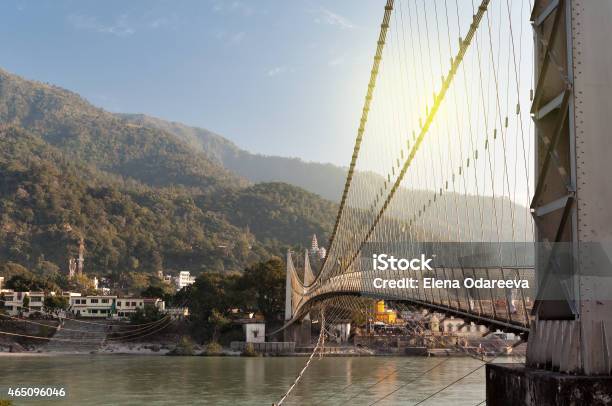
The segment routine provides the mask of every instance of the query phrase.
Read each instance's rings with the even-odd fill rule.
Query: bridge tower
[[[297,304],[300,298],[301,293],[296,288],[302,285],[299,280],[293,261],[292,251],[288,250],[286,260],[286,280],[285,303],[285,322],[291,320],[294,315],[294,308]],[[311,343],[311,321],[308,315],[301,320],[283,329],[284,341],[293,341],[299,346],[309,346]],[[304,263],[304,283],[308,285],[314,281],[314,276],[310,267],[308,256],[308,251],[306,249]]]
[[[609,121],[612,116],[612,24],[612,2],[605,0],[536,0],[532,14],[535,45],[535,88],[532,94],[532,116],[536,126],[535,156],[536,186],[531,207],[536,226],[536,275],[539,293],[532,312],[535,319],[530,329],[526,368],[491,365],[487,367],[487,405],[602,404],[602,396],[612,398],[612,240],[612,142]]]

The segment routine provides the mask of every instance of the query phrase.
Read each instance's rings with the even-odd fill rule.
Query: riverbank
[[[208,353],[205,346],[195,345],[189,353],[179,352],[179,344],[139,343],[119,344],[115,343],[103,346],[97,350],[89,352],[67,351],[46,351],[44,347],[23,351],[0,351],[0,356],[53,356],[76,355],[135,355],[158,356],[198,356],[251,357],[255,356],[270,357],[307,357],[311,355],[313,349],[286,353],[255,353],[246,355],[238,351],[234,351],[228,348],[224,348],[214,353]],[[419,353],[408,352],[404,353],[390,353],[355,347],[329,347],[323,349],[323,356],[328,357],[395,357],[399,358],[410,357],[472,357],[478,354],[448,349],[437,349],[429,350]],[[504,354],[500,357],[509,357],[524,356],[524,350],[519,347],[511,354]],[[484,354],[484,356],[492,356],[495,354]]]

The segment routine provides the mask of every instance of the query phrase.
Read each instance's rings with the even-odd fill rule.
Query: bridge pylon
[[[531,207],[536,226],[536,277],[538,284],[538,296],[533,308],[534,319],[530,329],[526,367],[489,365],[487,369],[487,405],[591,405],[612,403],[612,248],[612,185],[609,177],[612,172],[612,145],[609,121],[612,116],[612,45],[612,2],[603,0],[535,0],[532,16],[535,44],[535,86],[531,113],[536,126],[535,164],[537,181]]]

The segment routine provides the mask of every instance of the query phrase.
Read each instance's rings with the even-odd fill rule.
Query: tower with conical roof
[[[316,234],[313,234],[311,245],[311,252],[316,252],[319,250],[318,243],[317,239]]]

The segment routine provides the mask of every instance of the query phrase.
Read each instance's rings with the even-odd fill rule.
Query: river
[[[304,357],[181,357],[130,355],[31,356],[3,355],[0,359],[0,399],[7,399],[8,387],[64,387],[67,397],[53,399],[11,398],[14,405],[158,405],[271,405],[279,400],[306,362]],[[413,405],[472,371],[475,372],[426,401],[423,405],[474,406],[485,399],[484,367],[477,369],[482,363],[472,358],[379,357],[329,357],[320,359],[316,357],[285,405],[356,405],[369,404],[381,398],[379,405]]]

